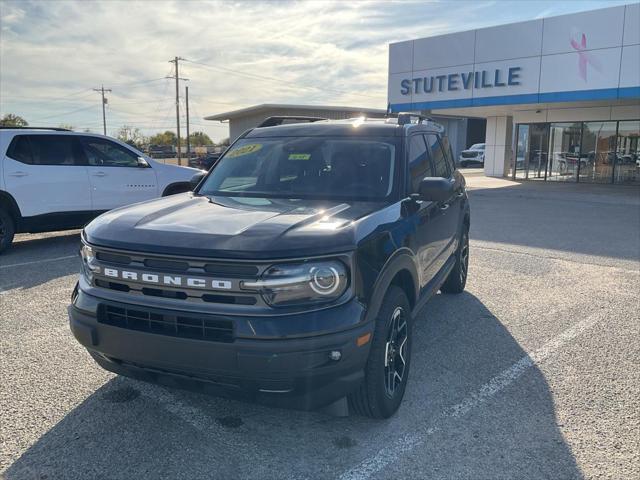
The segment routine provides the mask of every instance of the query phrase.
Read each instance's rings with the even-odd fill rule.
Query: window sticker
[[[236,149],[230,152],[226,156],[229,158],[233,158],[249,154],[254,153],[258,151],[262,148],[262,144],[248,144],[250,145],[245,145]]]
[[[289,155],[288,159],[291,160],[300,160],[305,161],[310,159],[311,158],[311,154],[305,153],[297,153],[293,154],[293,153]]]

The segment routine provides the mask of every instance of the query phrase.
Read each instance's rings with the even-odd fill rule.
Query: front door
[[[94,210],[107,210],[157,197],[159,193],[156,175],[152,167],[139,163],[137,155],[130,150],[114,142],[104,138],[89,136],[84,136],[80,139],[83,148],[90,180]]]
[[[83,164],[79,145],[76,141],[74,135],[62,134],[15,135],[4,160],[4,178],[7,189],[15,198],[23,217],[31,217],[44,214],[90,212],[92,207],[89,183],[86,169]]]

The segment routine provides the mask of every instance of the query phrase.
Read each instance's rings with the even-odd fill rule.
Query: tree
[[[28,122],[23,118],[17,115],[9,113],[4,116],[0,121],[0,126],[9,127],[24,127],[28,126]]]
[[[177,146],[177,138],[175,133],[171,131],[164,131],[166,132],[154,135],[149,138],[149,145],[164,145]]]
[[[128,125],[123,125],[116,133],[116,138],[130,145],[139,149],[143,147],[147,142],[148,139],[145,137],[139,129]]]
[[[218,143],[218,146],[224,146],[228,147],[230,144],[230,140],[228,137],[223,139]]]
[[[211,139],[206,133],[202,132],[195,132],[190,134],[189,138],[191,146],[200,146],[213,145],[213,141]]]

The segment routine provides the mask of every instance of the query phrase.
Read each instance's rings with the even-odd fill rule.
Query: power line
[[[229,73],[250,78],[270,81],[292,86],[298,88],[314,89],[327,92],[352,95],[378,99],[379,97],[375,96],[345,91],[336,89],[326,88],[310,85],[302,85],[273,77],[239,71],[225,67],[216,66],[196,61],[185,59],[181,59],[181,60],[194,64]]]
[[[52,118],[70,115],[81,111],[84,111],[95,108],[95,105],[89,105],[91,106],[84,107],[66,112],[64,112],[57,114],[51,115],[29,120],[32,122],[36,122]]]

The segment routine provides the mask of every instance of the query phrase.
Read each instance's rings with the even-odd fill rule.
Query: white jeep
[[[189,191],[191,178],[201,170],[158,163],[127,144],[106,136],[58,129],[12,128],[0,127],[0,253],[10,246],[15,233],[27,232],[31,233],[79,228],[101,213],[114,208],[162,196]]]

